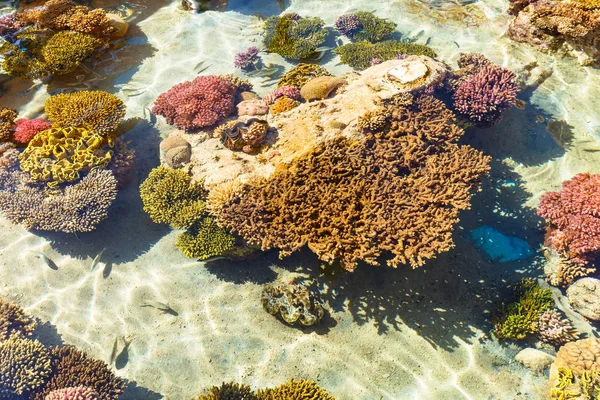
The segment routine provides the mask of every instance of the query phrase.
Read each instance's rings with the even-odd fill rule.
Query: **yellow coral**
[[[285,96],[280,96],[270,108],[270,112],[273,114],[277,114],[291,110],[299,105],[299,102],[296,101]]]
[[[60,183],[77,181],[80,177],[80,172],[88,171],[94,168],[104,168],[112,158],[112,151],[101,149],[110,143],[110,139],[99,135],[84,128],[69,127],[67,128],[54,128],[41,132],[32,139],[26,149],[19,157],[21,170],[29,173],[34,180],[47,181],[49,187],[55,187]]]
[[[329,395],[325,390],[321,388],[313,381],[300,379],[299,380],[289,379],[291,380],[287,383],[275,388],[269,388],[257,391],[258,397],[262,400],[301,400],[305,399],[318,400],[335,400],[333,396]]]
[[[71,31],[61,31],[50,38],[41,50],[46,70],[53,75],[67,74],[73,71],[98,48],[104,43],[100,40],[95,38],[87,34]]]
[[[115,131],[124,119],[125,113],[125,104],[117,97],[109,93],[102,91],[82,91],[77,93],[60,94],[52,97],[47,100],[45,104],[45,112],[49,120],[53,123],[53,127],[61,127],[78,126],[102,135]]]

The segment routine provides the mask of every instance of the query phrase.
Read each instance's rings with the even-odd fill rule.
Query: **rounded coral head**
[[[37,134],[43,131],[51,128],[51,124],[42,118],[27,120],[29,119],[20,119],[15,121],[14,141],[20,144],[25,145],[29,143]]]
[[[44,400],[98,400],[99,398],[98,393],[91,388],[83,386],[78,386],[76,387],[72,387],[54,390],[47,395]]]

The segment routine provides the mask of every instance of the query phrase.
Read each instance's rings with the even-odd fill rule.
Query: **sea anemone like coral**
[[[51,124],[42,118],[27,120],[29,119],[19,119],[15,121],[15,128],[13,140],[17,143],[23,145],[27,145],[35,136],[43,131],[47,130],[51,128]]]
[[[304,326],[310,326],[316,324],[322,319],[324,312],[318,293],[306,284],[293,282],[289,283],[279,282],[263,286],[261,298],[264,309],[271,314],[280,318],[287,323],[291,325],[298,323]]]
[[[295,19],[289,15],[280,16],[271,16],[265,21],[263,42],[267,50],[272,53],[276,53],[286,58],[298,60],[304,59],[312,55],[315,51],[327,38],[328,32],[324,27],[324,21],[319,17],[301,18]]]
[[[236,89],[229,80],[214,76],[200,76],[190,82],[184,82],[176,85],[158,97],[152,110],[155,114],[164,116],[168,123],[186,130],[192,130],[212,126],[231,114],[234,108],[234,100]]]
[[[320,388],[314,381],[300,379],[298,380],[290,379],[290,381],[275,388],[269,388],[258,391],[258,397],[262,400],[303,400],[307,399],[316,400],[335,400],[335,398],[327,393],[324,389]]]
[[[35,341],[25,338],[19,338],[14,336],[0,343],[0,387],[7,389],[19,395],[42,386],[51,374],[51,363],[49,351],[39,341]]]
[[[571,322],[567,319],[563,319],[557,311],[553,309],[550,309],[541,314],[536,325],[536,332],[538,336],[543,342],[551,344],[555,346],[561,346],[568,342],[578,340],[579,334],[571,324]]]
[[[342,63],[357,69],[363,70],[371,66],[371,60],[376,59],[384,61],[391,60],[398,56],[404,54],[413,55],[425,55],[433,58],[437,55],[432,49],[424,45],[413,43],[409,43],[392,40],[381,41],[383,42],[372,43],[364,41],[352,43],[337,47],[334,52],[339,55]]]
[[[83,386],[75,386],[77,387],[72,387],[54,390],[47,395],[44,400],[98,400],[99,397],[97,392],[91,388]]]

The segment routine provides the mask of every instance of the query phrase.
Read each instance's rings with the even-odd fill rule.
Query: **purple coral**
[[[511,71],[490,63],[482,67],[478,72],[474,74],[459,85],[453,95],[454,105],[455,109],[466,116],[473,121],[494,124],[500,120],[502,112],[511,105],[515,103],[519,88],[515,78],[515,74]]]
[[[72,387],[54,390],[47,395],[44,400],[98,400],[98,393],[91,388],[83,386],[78,386],[76,387]]]
[[[234,66],[241,69],[246,70],[244,69],[249,69],[255,66],[259,59],[258,55],[260,51],[257,47],[252,46],[245,51],[240,52],[236,53],[234,60]]]
[[[176,85],[158,97],[152,110],[155,114],[164,116],[168,123],[186,130],[193,130],[214,125],[232,113],[234,106],[235,88],[229,80],[214,76],[202,76],[195,78],[192,82],[187,81]]]
[[[556,346],[561,346],[568,342],[578,340],[579,334],[573,327],[568,319],[562,319],[559,313],[552,309],[543,313],[540,317],[536,326],[537,335],[543,342],[555,345]]]
[[[374,58],[370,60],[370,65],[373,66],[381,64],[383,61],[381,59],[377,58]]]
[[[273,101],[280,97],[285,96],[291,99],[295,100],[299,100],[301,96],[300,91],[297,86],[284,86],[277,88],[273,93]]]
[[[334,24],[334,28],[341,34],[349,38],[351,38],[354,34],[362,29],[362,25],[359,18],[353,14],[346,14],[339,17]]]

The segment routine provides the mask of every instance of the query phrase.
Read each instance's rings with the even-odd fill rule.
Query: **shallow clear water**
[[[226,11],[189,12],[177,1],[140,0],[124,2],[98,0],[90,5],[120,12],[129,23],[129,31],[121,42],[72,73],[43,81],[3,77],[0,107],[17,108],[20,119],[43,116],[44,102],[57,93],[99,89],[116,95],[126,104],[126,117],[139,119],[123,137],[136,152],[135,167],[128,186],[120,191],[105,220],[89,233],[30,231],[0,216],[0,297],[19,305],[44,323],[37,335],[48,345],[61,343],[75,346],[108,363],[116,336],[132,339],[126,354],[110,367],[129,383],[122,399],[188,399],[215,385],[231,381],[247,384],[255,389],[280,385],[291,377],[313,380],[337,399],[545,399],[548,389],[548,373],[533,373],[513,359],[524,344],[500,343],[491,333],[490,312],[506,297],[507,287],[525,276],[543,276],[544,224],[534,211],[540,196],[580,172],[600,173],[598,150],[600,73],[596,68],[580,65],[577,59],[539,52],[529,45],[513,42],[504,35],[511,18],[505,1],[345,0],[292,0],[283,6],[274,1],[230,0]],[[277,82],[245,74],[233,66],[235,53],[262,44],[263,18],[285,12],[321,17],[331,32],[324,46],[337,47],[333,26],[339,15],[364,9],[396,23],[396,38],[431,46],[439,59],[455,69],[459,53],[477,52],[517,74],[525,87],[518,96],[525,107],[510,107],[496,126],[468,128],[461,141],[492,157],[490,173],[483,180],[470,209],[462,212],[452,236],[456,246],[419,268],[360,265],[353,273],[323,266],[308,247],[281,260],[276,251],[261,252],[244,261],[217,260],[207,263],[186,257],[174,246],[181,231],[153,222],[143,208],[138,187],[161,161],[158,147],[162,139],[182,131],[150,112],[157,97],[175,85],[202,75],[236,74],[249,79],[260,97],[274,90]],[[260,297],[264,286],[279,279],[290,281],[300,276],[315,279],[327,313],[319,326],[297,329],[264,312]],[[318,62],[338,77],[353,70],[330,51]],[[272,53],[261,53],[262,62],[289,70],[297,63]],[[148,298],[168,304],[175,313],[163,313],[155,307],[140,307]],[[218,171],[206,171],[196,164],[189,170],[217,179]],[[34,251],[44,253],[59,269],[49,269]],[[196,147],[206,138],[191,134],[185,137]],[[534,82],[549,70],[553,73],[537,87]],[[97,266],[90,272],[94,258],[104,249]]]

